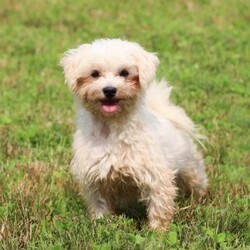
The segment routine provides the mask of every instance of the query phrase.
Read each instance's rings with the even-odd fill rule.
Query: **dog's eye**
[[[96,70],[94,70],[91,74],[91,75],[93,78],[97,78],[100,77],[100,73]]]
[[[129,72],[125,69],[124,69],[118,74],[122,77],[127,77],[129,74]]]

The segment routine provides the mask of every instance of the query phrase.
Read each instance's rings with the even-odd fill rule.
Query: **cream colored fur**
[[[155,54],[147,52],[138,44],[118,39],[102,39],[81,46],[66,53],[61,62],[64,70],[66,80],[74,95],[77,114],[77,128],[74,136],[73,149],[74,155],[71,166],[72,172],[79,184],[92,217],[101,217],[108,212],[116,212],[117,208],[126,206],[130,200],[136,198],[147,206],[148,221],[150,228],[161,230],[167,230],[168,224],[174,213],[174,201],[177,189],[176,183],[185,191],[194,193],[199,196],[205,194],[208,182],[201,155],[197,150],[194,141],[198,134],[193,123],[183,110],[175,105],[170,100],[171,89],[165,81],[155,82],[155,73],[159,60]],[[119,101],[115,112],[108,114],[103,111],[102,103],[105,98],[102,88],[109,86],[117,88],[116,97]],[[123,68],[129,70],[129,77],[124,77],[119,75]],[[101,76],[91,77],[92,71],[97,69]]]

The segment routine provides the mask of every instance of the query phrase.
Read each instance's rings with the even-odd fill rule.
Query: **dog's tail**
[[[145,96],[146,105],[155,112],[159,115],[166,118],[172,122],[179,129],[183,130],[191,136],[196,140],[204,147],[200,140],[205,138],[205,136],[201,135],[195,125],[192,121],[187,115],[183,109],[173,104],[170,99],[170,95],[172,89],[164,79],[159,82],[153,82],[149,87],[146,92],[146,98]]]

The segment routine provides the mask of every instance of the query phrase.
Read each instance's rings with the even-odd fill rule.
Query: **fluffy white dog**
[[[99,39],[90,44],[84,44],[75,49],[66,52],[61,62],[67,82],[74,95],[78,120],[73,145],[74,155],[71,166],[73,174],[79,183],[90,213],[94,217],[101,217],[108,212],[116,212],[118,208],[126,206],[130,200],[136,198],[146,205],[149,227],[158,230],[167,230],[168,224],[174,212],[174,200],[176,196],[176,184],[186,192],[192,192],[200,197],[206,193],[208,182],[204,168],[202,156],[197,150],[194,141],[197,137],[195,126],[183,110],[171,103],[169,98],[171,89],[165,81],[155,82],[155,74],[159,60],[155,54],[147,52],[138,44],[118,39]]]

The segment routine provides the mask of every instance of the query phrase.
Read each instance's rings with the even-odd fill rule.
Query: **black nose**
[[[117,91],[118,90],[114,87],[109,86],[102,89],[102,90],[105,96],[109,99],[113,98],[115,95]]]

